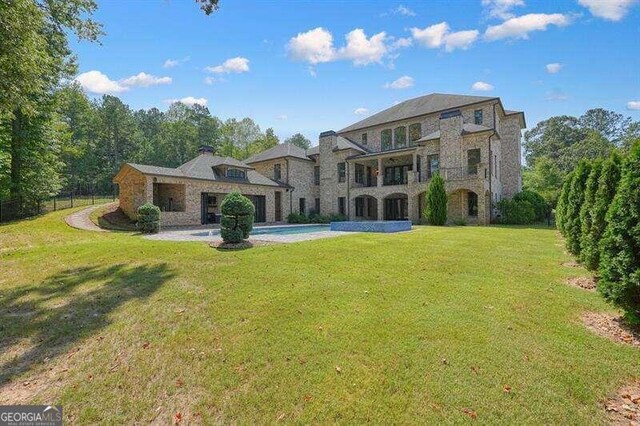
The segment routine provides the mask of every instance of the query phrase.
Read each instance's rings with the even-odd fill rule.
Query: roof
[[[282,143],[252,156],[245,160],[245,164],[250,164],[279,158],[290,157],[306,160],[310,160],[307,155],[307,151],[304,149],[290,143]]]
[[[434,113],[477,103],[500,99],[496,97],[489,97],[435,93],[407,100],[364,119],[341,130],[337,133],[342,133],[391,122]]]
[[[319,145],[317,145],[315,146],[310,148],[306,150],[306,155],[308,156],[319,155]]]
[[[238,160],[228,157],[220,157],[207,154],[201,154],[193,159],[177,168],[170,168],[130,163],[128,165],[144,174],[213,181],[237,183],[251,184],[269,186],[286,186],[268,178],[253,170],[253,168]],[[213,167],[227,166],[236,168],[240,168],[246,171],[246,179],[230,178],[214,173]]]
[[[463,123],[462,135],[472,134],[482,132],[489,131],[493,131],[494,129],[484,126],[471,123]],[[419,139],[414,142],[418,143],[432,140],[439,139],[441,135],[439,130],[428,134]]]
[[[350,139],[340,136],[336,137],[336,145],[333,149],[333,151],[337,151],[349,149],[352,149],[362,153],[370,152],[370,149],[367,148],[350,140]]]

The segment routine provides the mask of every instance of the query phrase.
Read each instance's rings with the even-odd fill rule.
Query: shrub
[[[549,207],[547,203],[543,197],[535,191],[529,190],[523,190],[512,197],[516,202],[525,201],[529,202],[532,206],[534,210],[535,214],[535,220],[539,222],[544,221],[547,217],[549,211]]]
[[[290,213],[287,217],[287,222],[293,224],[302,224],[309,223],[309,220],[306,215],[305,215],[301,213]]]
[[[222,202],[220,207],[222,215],[221,222],[221,236],[225,243],[238,243],[248,238],[253,226],[255,208],[251,200],[246,197],[242,196],[239,192],[233,191],[226,196]]]
[[[573,255],[579,255],[580,251],[581,229],[580,216],[580,212],[584,199],[584,194],[588,177],[591,170],[591,164],[585,160],[581,160],[575,170],[575,175],[572,181],[567,200],[566,209],[564,213],[564,228],[567,248]]]
[[[562,186],[558,202],[556,208],[555,213],[556,223],[557,227],[561,232],[564,236],[565,230],[565,216],[569,193],[575,174],[572,172],[566,176]]]
[[[616,193],[620,178],[621,157],[615,150],[610,157],[603,163],[595,196],[594,203],[591,214],[591,224],[589,232],[585,237],[583,234],[583,245],[581,249],[581,258],[586,267],[593,270],[598,269],[600,254],[600,243],[606,227],[606,215]]]
[[[315,223],[324,224],[329,223],[330,220],[328,216],[324,216],[320,214],[315,212],[311,212],[308,217],[308,221],[311,223]]]
[[[156,206],[151,203],[146,203],[137,208],[137,226],[139,230],[143,233],[155,233],[159,232],[160,228],[160,209]]]
[[[454,225],[459,226],[466,226],[467,224],[467,222],[465,218],[458,218],[453,221],[453,223]]]
[[[332,214],[328,216],[330,217],[329,218],[328,222],[334,222],[343,221],[347,221],[348,218],[344,215],[340,214]]]
[[[600,279],[598,286],[599,292],[608,300],[625,311],[627,319],[635,323],[640,323],[640,143],[636,143],[631,149],[622,167],[620,183],[606,217],[607,225],[601,244]]]
[[[431,180],[428,187],[424,212],[425,212],[425,216],[430,224],[433,225],[441,226],[445,224],[447,220],[447,197],[444,180],[439,173],[436,173]]]
[[[536,214],[533,205],[528,201],[524,200],[518,201],[514,199],[503,199],[496,204],[501,214],[501,218],[500,222],[506,224],[530,224],[536,221]]]
[[[592,216],[595,204],[595,198],[602,167],[602,160],[596,160],[593,163],[585,185],[584,202],[580,211],[580,224],[581,228],[580,245],[580,260],[586,265],[588,259],[593,258],[593,252],[597,250],[597,246],[593,244],[591,236],[591,229],[593,221]],[[591,265],[588,269],[594,269]]]

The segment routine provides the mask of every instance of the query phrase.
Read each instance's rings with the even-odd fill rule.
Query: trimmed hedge
[[[151,203],[146,203],[137,208],[137,226],[141,233],[155,233],[159,232],[160,228],[160,208]]]
[[[307,216],[301,213],[292,213],[287,216],[288,223],[295,224],[303,224],[312,223],[323,224],[327,224],[331,222],[342,221],[346,221],[347,219],[346,215],[335,214],[327,215],[323,215],[313,212]]]
[[[598,291],[610,302],[624,310],[628,320],[634,323],[640,323],[640,140],[631,149],[623,165],[619,187],[606,217],[607,225],[601,244],[600,277],[598,284]]]
[[[447,220],[447,197],[444,180],[440,174],[436,173],[431,180],[428,187],[424,212],[425,217],[431,225],[441,226],[445,224]]]
[[[591,171],[587,179],[584,197],[584,202],[580,211],[580,224],[581,228],[580,245],[580,260],[587,266],[586,259],[593,259],[595,251],[597,253],[597,246],[592,239],[591,230],[593,222],[593,215],[596,199],[596,195],[602,168],[602,160],[595,160],[592,165]],[[587,268],[593,270],[593,265]]]
[[[574,255],[579,255],[580,251],[581,229],[580,212],[584,199],[586,186],[586,182],[591,171],[591,164],[585,160],[581,160],[575,170],[575,175],[572,180],[567,199],[566,209],[564,212],[564,233],[566,240],[567,249]]]
[[[575,174],[573,171],[567,175],[562,186],[561,191],[555,212],[556,222],[557,228],[564,234],[565,230],[566,218],[566,213],[568,201],[569,192],[575,176]]]
[[[226,196],[222,202],[220,207],[222,215],[221,222],[221,236],[226,243],[238,243],[248,238],[253,226],[255,208],[252,201],[235,190]]]
[[[514,196],[514,199],[504,199],[498,202],[497,206],[501,214],[500,222],[506,224],[514,224],[521,225],[534,223],[536,220],[536,213],[532,204],[526,200],[516,200]]]

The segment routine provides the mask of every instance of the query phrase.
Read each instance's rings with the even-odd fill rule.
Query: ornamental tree
[[[226,196],[221,204],[221,211],[222,215],[221,222],[221,236],[226,243],[238,243],[248,238],[253,226],[255,208],[252,201],[235,190]]]
[[[606,217],[607,225],[601,245],[598,291],[609,301],[623,309],[628,320],[635,323],[640,323],[640,142],[636,142],[624,162],[621,174],[621,181]]]
[[[583,159],[575,169],[575,175],[571,183],[567,199],[566,209],[563,213],[564,217],[563,221],[567,248],[573,255],[579,255],[580,251],[581,228],[580,219],[580,211],[584,202],[584,194],[588,177],[591,170],[591,164]]]
[[[580,260],[584,262],[585,258],[592,257],[593,245],[590,238],[589,238],[593,221],[592,216],[596,200],[595,197],[597,190],[602,168],[602,160],[595,160],[593,164],[585,185],[584,202],[581,208],[579,217],[581,230],[580,241]]]
[[[428,187],[426,199],[426,205],[424,211],[425,217],[431,225],[443,226],[447,220],[447,197],[444,180],[440,174],[436,173],[431,180]]]

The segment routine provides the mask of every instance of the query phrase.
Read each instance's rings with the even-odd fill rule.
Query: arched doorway
[[[407,194],[395,193],[388,196],[384,198],[384,220],[407,220],[409,216],[408,205],[408,198]]]
[[[354,198],[355,209],[354,210],[355,214],[354,215],[355,220],[378,220],[378,209],[377,200],[375,197],[368,195],[362,195]]]
[[[472,222],[477,222],[479,211],[479,195],[473,191],[466,189],[459,189],[451,192],[448,196],[448,220],[451,221],[463,219]]]

